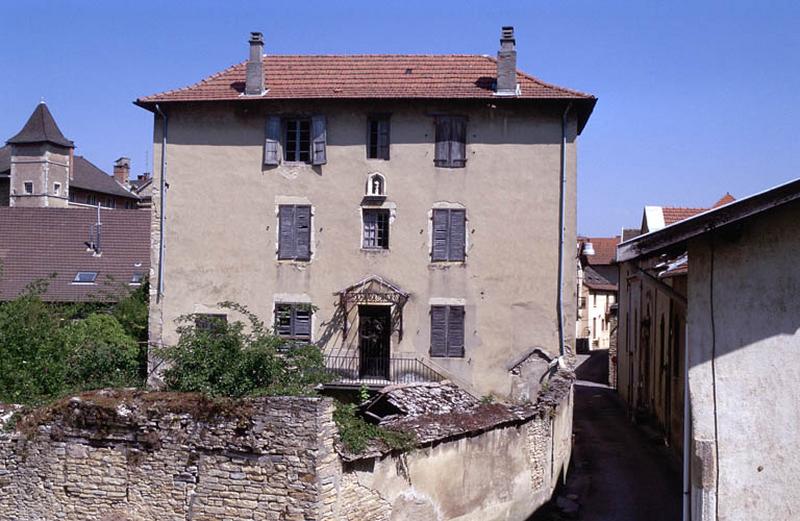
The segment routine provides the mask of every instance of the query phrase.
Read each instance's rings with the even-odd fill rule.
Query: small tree
[[[160,355],[169,367],[163,375],[168,390],[184,392],[199,392],[210,395],[236,397],[259,395],[300,395],[313,393],[316,386],[327,380],[322,356],[318,347],[312,345],[298,346],[289,346],[285,340],[272,334],[262,321],[245,307],[231,302],[223,302],[219,306],[239,313],[245,319],[229,322],[192,313],[179,318],[179,340],[177,344],[160,350]]]

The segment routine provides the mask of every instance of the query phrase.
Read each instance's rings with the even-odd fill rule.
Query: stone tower
[[[68,206],[70,177],[72,170],[74,144],[62,134],[47,106],[44,102],[40,102],[20,132],[6,142],[11,147],[10,158],[10,206],[31,207],[64,207]]]

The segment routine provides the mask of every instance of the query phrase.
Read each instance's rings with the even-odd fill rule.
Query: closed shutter
[[[291,205],[281,205],[279,208],[279,238],[278,259],[294,259],[297,255],[296,243],[297,243],[295,228],[295,206]]]
[[[390,122],[388,118],[378,120],[377,151],[377,157],[381,159],[387,160],[391,157],[389,155],[390,133]]]
[[[309,260],[311,255],[310,244],[311,220],[311,206],[295,206],[295,226],[296,248],[296,258],[299,260]]]
[[[466,151],[465,147],[466,141],[466,118],[460,117],[451,117],[450,161],[449,166],[454,167],[464,167],[466,162]]]
[[[430,353],[432,357],[443,357],[447,356],[447,306],[432,306],[430,311],[431,321],[431,344]]]
[[[431,255],[432,261],[444,261],[448,260],[448,239],[449,211],[446,209],[434,209],[432,222],[432,248]]]
[[[465,217],[465,210],[454,209],[449,211],[449,222],[448,261],[464,261],[465,257],[465,238],[466,234]]]
[[[280,161],[280,155],[279,146],[281,130],[281,121],[279,116],[270,116],[267,118],[266,131],[266,136],[264,154],[264,165],[278,165]]]
[[[312,165],[321,165],[326,164],[326,120],[324,115],[316,115],[312,117]]]
[[[293,332],[293,337],[303,340],[310,340],[311,334],[311,319],[312,313],[310,307],[296,305],[292,308],[294,309]]]
[[[275,331],[278,336],[285,337],[292,337],[292,309],[291,305],[285,304],[277,304],[275,308]]]
[[[447,356],[452,357],[464,357],[464,308],[461,306],[447,306]]]
[[[451,129],[450,118],[448,117],[440,116],[435,119],[435,154],[434,161],[436,166],[448,166],[450,162],[450,149]]]

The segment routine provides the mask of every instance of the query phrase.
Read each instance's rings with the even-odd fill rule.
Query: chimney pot
[[[130,167],[130,159],[126,157],[120,157],[114,162],[113,171],[113,176],[118,183],[125,185],[129,181]]]
[[[265,90],[265,85],[263,71],[263,35],[259,32],[251,32],[249,42],[250,48],[249,57],[246,68],[246,74],[245,95],[262,95]]]
[[[503,26],[501,30],[500,48],[497,55],[497,75],[496,90],[495,94],[499,96],[513,96],[517,95],[516,53],[515,44],[514,30],[513,26]]]

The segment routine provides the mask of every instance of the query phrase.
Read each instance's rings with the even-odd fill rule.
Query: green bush
[[[114,316],[105,314],[93,313],[83,320],[75,321],[62,328],[61,336],[66,352],[65,385],[72,390],[82,390],[106,387],[132,387],[140,385],[139,370],[139,349],[136,340],[127,335],[122,326]]]
[[[214,396],[240,397],[259,395],[301,395],[313,393],[316,386],[327,381],[322,354],[318,347],[312,345],[290,346],[285,340],[273,335],[259,318],[244,307],[230,302],[223,302],[220,306],[234,311],[243,316],[246,322],[240,320],[229,322],[196,314],[185,315],[179,318],[179,339],[176,345],[163,348],[158,354],[168,367],[163,374],[167,390],[183,392],[198,392]],[[198,318],[205,322],[204,327],[197,328]]]
[[[136,339],[126,333],[126,329],[114,315],[114,305],[91,304],[87,305],[63,305],[46,303],[40,298],[47,286],[47,281],[41,281],[33,284],[17,298],[0,304],[0,401],[12,403],[39,404],[72,392],[114,386],[139,386],[143,382],[141,368],[142,352]],[[129,313],[128,327],[132,331],[136,330],[136,318]]]
[[[414,447],[415,438],[412,434],[387,430],[379,426],[369,423],[357,414],[357,405],[337,402],[333,417],[338,429],[341,442],[348,451],[355,454],[363,452],[371,441],[381,441],[392,450],[408,450]]]

